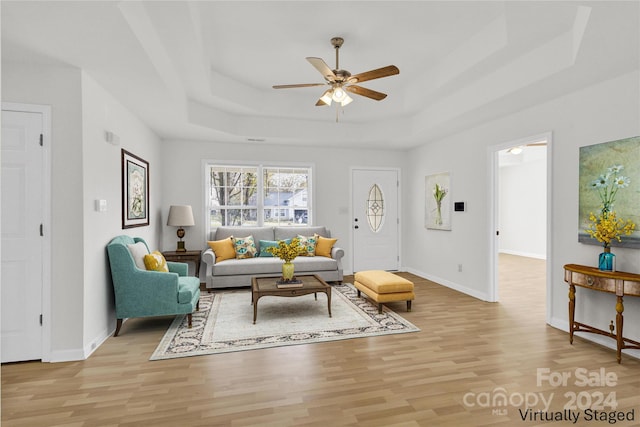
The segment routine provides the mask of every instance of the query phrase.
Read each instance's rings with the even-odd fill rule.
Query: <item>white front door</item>
[[[399,264],[399,171],[386,169],[352,169],[352,197],[353,271],[376,270],[398,270]]]
[[[42,328],[41,324],[43,281],[43,240],[41,236],[43,220],[43,174],[44,154],[40,143],[43,130],[43,114],[31,112],[9,111],[2,110],[1,220],[2,243],[1,254],[1,361],[6,362],[42,359]]]

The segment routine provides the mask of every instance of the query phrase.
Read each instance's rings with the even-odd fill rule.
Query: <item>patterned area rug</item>
[[[193,314],[192,329],[187,328],[187,316],[177,316],[149,360],[156,360],[258,349],[288,345],[295,345],[399,333],[416,332],[420,329],[383,305],[383,314],[378,314],[378,307],[365,298],[358,298],[356,289],[350,284],[332,285],[332,318],[328,316],[327,299],[325,293],[319,293],[316,301],[313,294],[292,298],[265,296],[258,301],[257,323],[253,325],[253,308],[251,304],[251,292],[247,290],[203,293],[200,300],[200,311]]]

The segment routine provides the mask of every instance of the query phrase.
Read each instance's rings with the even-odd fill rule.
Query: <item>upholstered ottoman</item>
[[[378,304],[378,313],[382,312],[382,303],[401,301],[406,301],[407,305],[407,311],[411,311],[411,305],[412,301],[415,297],[414,290],[414,284],[410,281],[406,279],[389,272],[381,270],[370,270],[355,273],[355,281],[354,285],[357,289],[359,298],[361,291]]]

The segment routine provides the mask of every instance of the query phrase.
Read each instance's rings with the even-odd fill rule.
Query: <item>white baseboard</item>
[[[483,301],[490,301],[489,297],[486,293],[473,289],[467,287],[433,275],[417,270],[409,268],[404,271],[417,275],[426,279],[454,290],[468,295]]]

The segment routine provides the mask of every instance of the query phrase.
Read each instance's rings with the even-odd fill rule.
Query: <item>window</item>
[[[289,167],[254,165],[240,165],[208,164],[206,168],[207,196],[207,203],[210,220],[209,229],[224,225],[235,226],[292,225],[309,224],[311,216],[311,167]]]

